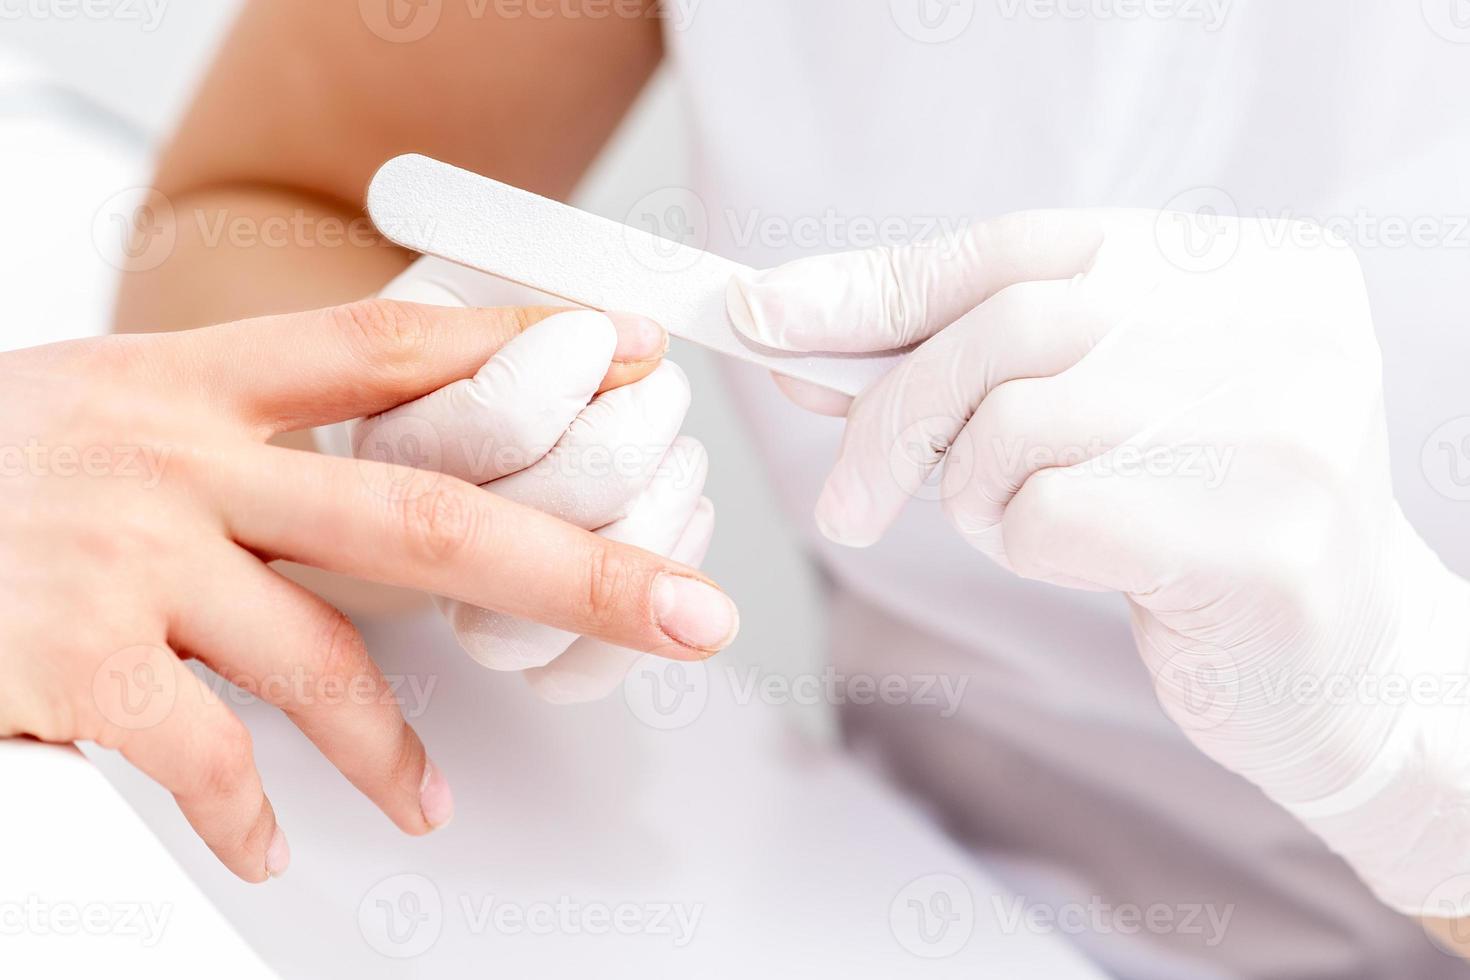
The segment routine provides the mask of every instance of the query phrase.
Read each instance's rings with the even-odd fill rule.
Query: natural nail
[[[652,595],[653,607],[657,623],[662,631],[677,642],[693,648],[712,652],[723,649],[733,643],[739,628],[739,615],[734,603],[720,590],[700,580],[666,572],[655,580]]]
[[[609,313],[608,316],[617,330],[618,340],[613,359],[618,362],[633,363],[658,359],[667,352],[669,344],[668,334],[656,321],[640,315],[624,313]]]
[[[420,799],[423,816],[432,829],[440,829],[449,823],[454,815],[454,802],[452,793],[448,783],[441,771],[430,761],[426,761],[420,788]]]
[[[271,878],[278,878],[285,873],[290,864],[291,854],[289,844],[282,830],[277,827],[269,844],[265,859],[267,875]]]

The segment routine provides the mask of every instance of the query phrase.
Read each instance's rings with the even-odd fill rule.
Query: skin
[[[282,709],[346,777],[408,834],[426,834],[453,812],[442,776],[434,780],[435,802],[421,792],[434,770],[357,632],[341,611],[277,573],[268,563],[283,558],[328,571],[447,596],[677,659],[702,659],[711,652],[677,642],[658,627],[649,591],[661,574],[708,581],[686,567],[589,533],[441,474],[268,446],[273,435],[384,410],[474,374],[506,341],[554,310],[453,310],[375,302],[158,336],[106,338],[0,354],[0,385],[12,395],[0,426],[0,562],[0,737],[28,736],[54,743],[87,740],[115,749],[173,793],[188,820],[225,865],[249,882],[283,871],[287,854],[241,721],[182,664],[196,658],[227,680]]]
[[[655,17],[475,17],[470,4],[444,4],[440,25],[422,40],[395,45],[366,30],[354,3],[253,0],[230,35],[163,161],[155,184],[183,212],[225,212],[255,218],[297,214],[348,219],[358,217],[362,191],[378,164],[404,151],[425,153],[551,197],[566,197],[662,59],[661,31]],[[195,228],[181,226],[179,244],[170,260],[155,270],[125,277],[117,320],[121,329],[171,329],[225,318],[344,301],[373,292],[405,267],[410,257],[385,246],[334,249],[209,247]],[[1470,933],[1465,923],[1425,919],[1425,926],[1451,948],[1470,954],[1470,945],[1454,937]],[[279,71],[281,65],[310,66],[304,70]],[[309,258],[311,275],[302,275],[303,261]]]
[[[172,204],[177,243],[161,266],[122,276],[115,325],[120,333],[172,330],[267,314],[311,309],[371,296],[412,262],[412,255],[386,243],[327,245],[327,229],[362,220],[362,195],[379,164],[405,151],[424,152],[552,197],[567,197],[636,98],[662,57],[661,35],[655,18],[564,19],[476,17],[470,4],[444,4],[439,27],[420,41],[396,45],[371,33],[352,2],[299,3],[294,0],[257,0],[246,5],[162,158],[153,184]],[[287,568],[290,576],[351,611],[387,614],[417,611],[425,605],[422,595],[346,581],[313,569]],[[309,230],[277,247],[263,247],[246,237],[217,234],[226,221],[254,230],[283,217]],[[311,449],[312,437],[304,432],[281,439],[284,445]],[[283,64],[309,65],[309,71],[279,71]]]

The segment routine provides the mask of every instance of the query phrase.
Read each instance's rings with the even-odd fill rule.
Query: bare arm
[[[663,54],[653,0],[642,16],[570,17],[497,16],[495,5],[444,4],[438,25],[421,40],[401,44],[376,35],[352,0],[251,0],[231,33],[160,164],[155,186],[173,203],[180,239],[169,260],[155,270],[128,275],[121,292],[117,326],[127,331],[171,329],[355,299],[373,291],[408,263],[406,255],[383,245],[331,244],[344,223],[359,218],[362,193],[376,167],[399,152],[424,152],[554,197],[568,194],[639,93]],[[286,218],[285,242],[261,243],[259,231],[280,232]]]

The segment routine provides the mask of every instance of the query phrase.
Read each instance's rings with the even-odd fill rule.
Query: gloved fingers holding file
[[[1470,820],[1433,820],[1427,814],[1464,813],[1470,792],[1462,761],[1470,746],[1459,715],[1386,700],[1278,697],[1294,684],[1320,690],[1342,678],[1431,678],[1464,674],[1470,653],[1470,587],[1449,572],[1409,525],[1392,493],[1378,345],[1363,275],[1351,250],[1310,225],[1135,212],[1055,212],[978,225],[958,239],[905,249],[810,259],[731,285],[731,316],[760,343],[804,350],[856,350],[921,341],[905,362],[857,398],[817,512],[819,525],[835,541],[862,547],[876,542],[942,465],[936,493],[953,526],[975,547],[1023,577],[1128,596],[1137,644],[1164,709],[1206,755],[1252,781],[1307,822],[1394,907],[1416,912],[1445,874],[1470,868]]]
[[[537,323],[503,348],[475,376],[358,425],[353,441],[356,454],[445,472],[609,538],[668,555],[677,549],[702,556],[712,523],[698,516],[712,512],[702,494],[707,466],[703,446],[679,435],[690,400],[689,384],[678,366],[661,360],[668,340],[660,326],[639,317],[571,310]],[[510,671],[536,669],[536,686],[555,700],[582,700],[602,696],[618,682],[631,654],[586,639],[565,666],[556,661],[579,639],[574,634],[452,600],[439,601],[465,651],[488,668]]]

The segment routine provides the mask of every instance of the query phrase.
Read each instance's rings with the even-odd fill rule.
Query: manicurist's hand
[[[942,464],[937,493],[955,530],[975,547],[1020,576],[1071,587],[1122,592],[1130,604],[1135,637],[1164,708],[1199,748],[1297,814],[1349,860],[1385,901],[1404,912],[1454,918],[1470,910],[1455,876],[1470,873],[1470,712],[1450,695],[1470,672],[1470,586],[1449,572],[1405,520],[1391,487],[1379,354],[1364,279],[1352,252],[1309,225],[1106,211],[1037,213],[977,225],[958,238],[909,248],[807,259],[732,285],[730,311],[745,332],[764,345],[799,351],[869,351],[919,345],[901,365],[852,404],[841,452],[817,507],[818,524],[835,541],[861,547],[876,542]]]
[[[335,765],[406,833],[427,833],[453,815],[449,788],[396,707],[359,634],[341,613],[271,569],[276,558],[431,593],[629,648],[680,659],[706,658],[736,631],[735,608],[714,586],[687,567],[585,530],[448,475],[373,461],[335,459],[266,445],[274,434],[380,413],[472,376],[505,344],[555,310],[462,310],[373,302],[167,335],[111,337],[0,355],[0,675],[0,736],[27,735],[51,742],[89,740],[117,750],[171,792],[201,837],[236,875],[253,882],[284,871],[290,854],[254,764],[248,731],[182,661],[192,658],[285,712]],[[635,380],[653,368],[611,370],[603,386]]]
[[[628,316],[578,310],[540,322],[505,345],[476,375],[356,425],[352,442],[357,456],[440,471],[602,535],[697,567],[709,546],[714,526],[713,505],[702,496],[709,462],[700,442],[679,433],[692,399],[688,381],[676,364],[661,360],[669,340],[658,324]],[[596,700],[619,686],[638,654],[601,641],[463,602],[447,600],[440,603],[462,647],[480,664],[495,670],[521,672],[544,698],[561,703]],[[726,642],[728,627],[716,623],[717,635],[683,638],[697,644]],[[626,383],[608,390],[610,373]]]

